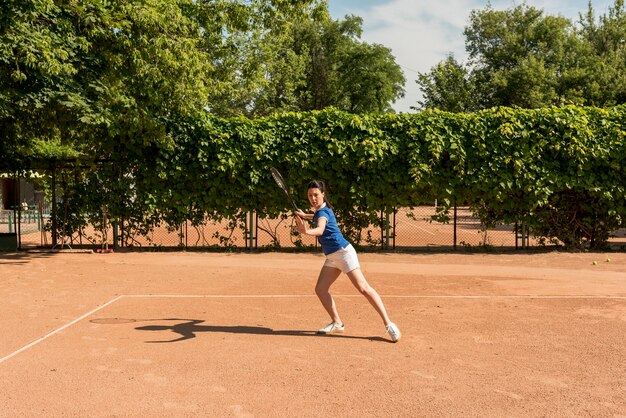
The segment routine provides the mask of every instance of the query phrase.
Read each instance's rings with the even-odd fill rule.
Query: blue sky
[[[406,97],[395,103],[394,108],[400,112],[412,112],[409,106],[416,106],[420,96],[419,88],[415,82],[418,72],[427,72],[451,52],[460,62],[465,62],[467,57],[465,50],[463,31],[471,10],[485,8],[489,1],[469,0],[328,0],[330,12],[334,19],[341,19],[350,13],[364,18],[362,40],[369,43],[378,43],[390,48],[398,64],[402,66],[407,81],[405,85]],[[577,21],[579,13],[587,12],[588,0],[529,0],[524,3],[544,10],[545,14],[560,15]],[[591,0],[596,16],[607,13],[609,7],[614,5],[614,0]],[[502,0],[491,0],[491,4],[494,9],[509,9],[524,1]]]

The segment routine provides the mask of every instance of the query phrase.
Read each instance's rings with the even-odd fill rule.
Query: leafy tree
[[[411,107],[415,110],[422,108],[431,108],[454,112],[470,112],[476,110],[477,106],[474,99],[474,86],[470,79],[470,75],[466,67],[456,61],[456,60],[451,54],[444,60],[431,69],[429,73],[419,73],[417,82],[421,87],[424,99],[419,102],[420,107]]]
[[[85,10],[72,12],[57,6],[51,1],[10,2],[0,9],[0,155],[0,169],[16,169],[23,164],[23,156],[38,149],[48,149],[51,155],[75,155],[75,150],[62,147],[60,143],[61,137],[72,132],[66,128],[71,122],[90,113],[89,105],[74,80],[81,67],[79,56],[89,47],[86,37],[74,31],[74,22],[85,20],[84,32],[98,31],[87,22],[97,19],[101,11],[94,7]],[[46,148],[44,140],[50,141]]]
[[[332,20],[325,2],[316,0],[293,2],[261,0],[252,3],[234,2],[198,2],[198,14],[205,48],[212,60],[211,78],[214,88],[208,99],[207,108],[211,113],[221,116],[239,116],[259,117],[279,112],[318,109],[332,106],[354,112],[392,112],[391,103],[403,94],[404,77],[400,68],[395,62],[390,50],[380,45],[360,42],[362,19],[350,15],[343,20]]]
[[[106,3],[89,1],[73,2],[34,1],[13,2],[2,8],[0,36],[0,82],[3,88],[0,94],[0,122],[3,134],[3,150],[16,158],[20,155],[36,156],[37,151],[43,152],[42,157],[73,158],[84,154],[88,159],[116,157],[122,159],[129,153],[138,154],[145,145],[169,143],[166,127],[168,116],[176,113],[189,114],[205,103],[209,90],[206,53],[199,49],[199,29],[194,19],[192,0],[175,1],[155,0]],[[118,154],[124,147],[127,152]]]
[[[591,3],[585,15],[581,15],[577,26],[569,20],[559,16],[545,15],[542,10],[523,4],[507,10],[494,10],[491,6],[471,12],[468,25],[465,29],[466,49],[469,54],[469,63],[464,67],[447,58],[425,74],[420,74],[417,80],[424,94],[424,101],[419,103],[422,108],[459,109],[481,109],[496,106],[513,106],[533,108],[565,104],[608,106],[624,103],[626,99],[626,46],[623,41],[626,37],[626,17],[623,0],[617,0],[609,12],[596,20]],[[466,83],[460,83],[461,77]]]
[[[303,77],[304,69],[303,58],[288,50],[272,48],[277,44],[292,43],[289,35],[294,19],[309,19],[315,11],[316,0],[235,2],[228,0],[147,0],[124,2],[29,0],[6,4],[0,11],[0,123],[3,137],[0,147],[6,169],[10,160],[14,167],[26,164],[17,160],[20,155],[66,158],[106,159],[150,156],[150,148],[171,147],[169,123],[176,118],[206,109],[220,115],[254,114],[257,108],[266,112],[296,109],[293,91]]]
[[[469,25],[465,28],[466,45],[477,86],[482,102],[480,107],[505,106],[516,106],[528,108],[542,107],[560,103],[565,98],[559,97],[558,86],[568,69],[563,67],[563,62],[567,62],[567,55],[573,52],[571,48],[575,34],[569,20],[559,16],[544,16],[543,11],[523,4],[510,10],[500,11],[488,7],[484,10],[471,12]]]
[[[599,106],[608,106],[616,104],[626,103],[626,14],[623,0],[616,0],[613,7],[609,8],[608,14],[602,15],[596,23],[595,13],[590,2],[586,14],[580,16],[579,22],[580,28],[579,32],[581,36],[588,44],[588,49],[586,57],[587,68],[585,84],[584,93],[587,104]]]
[[[198,2],[198,17],[202,30],[203,44],[210,57],[212,65],[211,76],[214,88],[208,98],[207,109],[213,114],[223,116],[232,116],[243,115],[254,117],[275,112],[298,110],[294,92],[295,88],[303,84],[306,59],[293,51],[292,29],[295,21],[315,19],[320,10],[326,10],[326,4],[315,0],[284,1],[270,0],[259,0],[254,2],[208,1]]]
[[[390,49],[378,44],[358,43],[347,50],[339,65],[338,87],[342,87],[341,92],[343,99],[336,104],[337,107],[346,109],[352,113],[392,113],[393,109],[390,104],[398,98],[404,96],[404,88],[405,79],[400,67],[394,60]]]
[[[319,20],[298,22],[294,27],[294,49],[297,54],[307,57],[306,77],[305,84],[296,90],[299,110],[317,110],[332,106],[354,113],[383,112],[392,112],[391,103],[405,94],[403,88],[405,80],[400,66],[396,63],[389,49],[377,44],[367,44],[359,40],[362,32],[362,18],[353,16],[346,16],[344,20],[333,20],[326,14],[321,13]]]

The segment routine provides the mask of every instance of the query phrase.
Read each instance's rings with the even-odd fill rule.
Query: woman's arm
[[[307,214],[301,210],[298,210],[295,214],[301,218],[305,219],[312,220],[314,216],[313,214]]]
[[[307,228],[303,221],[300,217],[296,217],[296,229],[301,233],[306,235],[317,236],[321,236],[325,229],[327,222],[327,218],[320,217],[317,222],[318,223],[317,227],[310,229]]]

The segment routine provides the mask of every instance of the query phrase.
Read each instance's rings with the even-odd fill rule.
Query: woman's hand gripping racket
[[[295,204],[292,198],[285,182],[282,176],[278,171],[278,170],[271,166],[270,170],[271,174],[277,184],[283,191],[286,195],[293,208],[295,214],[302,211],[298,208]]]

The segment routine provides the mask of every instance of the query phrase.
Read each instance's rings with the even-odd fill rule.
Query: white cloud
[[[391,49],[397,63],[402,66],[407,81],[405,86],[406,96],[393,105],[397,111],[410,112],[410,106],[416,106],[421,96],[419,88],[415,82],[418,72],[425,73],[449,54],[453,54],[459,60],[463,62],[466,58],[464,43],[463,30],[472,7],[470,1],[456,0],[448,2],[432,2],[425,8],[423,2],[414,0],[396,0],[386,4],[375,6],[363,13],[364,25],[363,41],[382,44]]]
[[[339,0],[330,0],[330,10],[335,12],[335,18],[342,18],[346,14],[354,14],[364,19],[362,41],[381,44],[391,49],[396,61],[404,70],[406,81],[406,97],[395,103],[393,108],[402,112],[411,112],[410,106],[416,106],[421,97],[421,93],[416,82],[418,72],[426,73],[449,54],[453,54],[461,63],[467,60],[463,31],[468,22],[470,12],[475,9],[484,9],[488,2],[476,0],[433,0],[429,1],[417,0],[367,0],[357,3]],[[576,21],[579,14],[587,11],[587,0],[571,0],[567,2],[560,0],[531,0],[526,3],[543,10],[548,14],[561,15]],[[523,3],[523,0],[491,0],[493,9],[507,9]],[[606,13],[613,0],[594,0],[593,5],[597,15]]]

